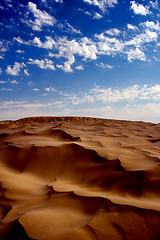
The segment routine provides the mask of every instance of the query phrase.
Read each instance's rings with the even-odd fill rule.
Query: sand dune
[[[14,122],[10,121],[0,122],[0,220],[0,239],[5,240],[11,239],[16,240],[28,239],[47,240],[121,240],[160,240],[160,129],[160,124],[86,118],[73,118],[39,117],[22,119]]]

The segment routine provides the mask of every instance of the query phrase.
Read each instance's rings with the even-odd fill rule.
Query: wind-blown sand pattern
[[[85,118],[62,118],[43,117],[39,118],[28,118],[15,121],[1,122],[0,127],[0,211],[0,240],[26,240],[30,239],[47,240],[160,240],[160,234],[160,124]]]

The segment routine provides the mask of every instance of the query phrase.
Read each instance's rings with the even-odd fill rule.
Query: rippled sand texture
[[[151,123],[107,120],[86,118],[30,118],[12,122],[0,122],[0,220],[0,240],[26,240],[30,239],[45,240],[160,240],[160,234],[160,125]]]

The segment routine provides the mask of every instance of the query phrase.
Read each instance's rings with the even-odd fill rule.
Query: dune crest
[[[123,121],[73,117],[60,118],[52,117],[37,117],[11,121],[1,122],[0,127],[0,216],[0,239],[5,240],[11,239],[16,240],[24,239],[51,240],[100,240],[104,239],[117,240],[142,240],[156,240],[160,239],[160,142],[160,125],[151,123]]]

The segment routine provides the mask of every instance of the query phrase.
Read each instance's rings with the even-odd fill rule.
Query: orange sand
[[[0,122],[0,220],[0,240],[26,240],[30,239],[47,240],[160,240],[160,234],[160,124],[87,118],[69,117],[64,118],[46,117],[29,118],[13,121]]]

